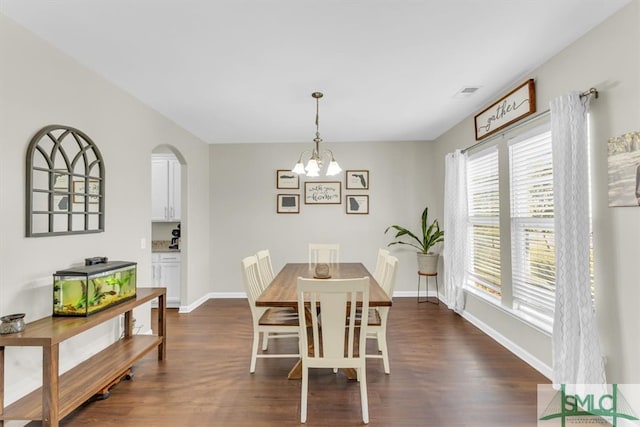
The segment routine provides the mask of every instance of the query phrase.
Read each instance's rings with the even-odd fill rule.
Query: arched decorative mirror
[[[33,237],[104,232],[105,170],[103,159],[98,148],[90,138],[80,130],[62,125],[49,125],[37,132],[30,142],[26,157],[26,237]]]

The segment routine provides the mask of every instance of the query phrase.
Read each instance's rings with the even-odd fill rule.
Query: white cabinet
[[[181,183],[181,170],[179,161],[173,155],[159,154],[153,154],[152,159],[152,221],[179,221],[181,214],[181,199],[180,195]]]
[[[181,254],[177,252],[158,252],[152,254],[152,277],[153,285],[157,287],[167,287],[167,307],[180,307],[181,279]]]

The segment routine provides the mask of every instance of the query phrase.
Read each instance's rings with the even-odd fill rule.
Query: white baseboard
[[[393,297],[417,297],[418,295],[417,291],[396,291],[393,293]],[[437,295],[435,290],[431,291],[429,291],[426,295],[428,298],[435,297]],[[424,292],[420,292],[420,297],[426,297]]]
[[[549,379],[551,380],[553,371],[551,367],[534,356],[527,351],[474,316],[465,311],[461,316],[471,323],[504,347],[518,357]]]
[[[190,304],[186,306],[180,306],[178,313],[189,313],[194,310],[209,299],[239,298],[247,298],[246,293],[242,292],[215,292],[213,293],[209,293]]]

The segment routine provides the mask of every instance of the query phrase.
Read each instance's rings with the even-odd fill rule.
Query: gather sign
[[[533,79],[530,79],[525,82],[486,108],[475,116],[475,139],[480,140],[533,113],[536,111],[535,88]]]

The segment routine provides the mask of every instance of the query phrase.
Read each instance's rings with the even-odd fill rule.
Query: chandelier
[[[319,147],[321,140],[319,130],[319,99],[324,95],[320,92],[314,92],[311,96],[316,99],[316,117],[315,121],[316,127],[316,135],[314,139],[315,147],[311,150],[306,150],[302,152],[298,161],[292,171],[294,173],[303,175],[305,174],[310,177],[317,177],[323,165],[322,158],[330,159],[326,172],[326,176],[334,176],[341,172],[342,170],[336,161],[331,150],[325,149],[321,150]],[[305,155],[310,153],[310,157],[305,167],[302,160]]]

